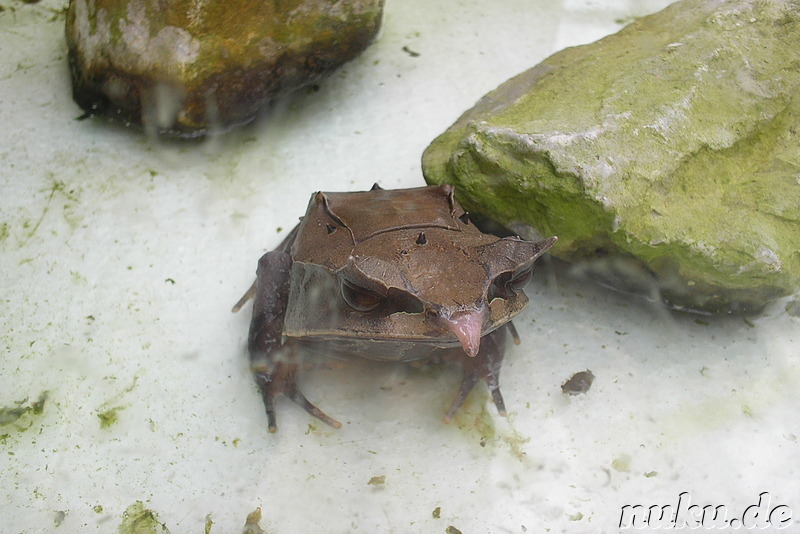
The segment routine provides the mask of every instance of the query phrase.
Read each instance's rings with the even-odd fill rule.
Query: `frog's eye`
[[[510,298],[524,289],[533,276],[533,265],[528,266],[513,272],[503,273],[495,279],[490,289],[489,294],[490,300],[496,298]]]
[[[527,267],[513,273],[511,277],[506,283],[506,287],[512,292],[517,293],[523,289],[531,281],[533,274],[533,264]]]
[[[367,312],[375,310],[385,301],[384,297],[368,289],[360,287],[346,280],[342,280],[341,290],[343,298],[348,305],[355,310],[361,312]]]

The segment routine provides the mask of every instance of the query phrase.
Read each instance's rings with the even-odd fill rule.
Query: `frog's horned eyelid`
[[[558,236],[553,236],[540,241],[536,244],[540,246],[535,256],[536,259],[541,256],[553,246],[558,242]]]

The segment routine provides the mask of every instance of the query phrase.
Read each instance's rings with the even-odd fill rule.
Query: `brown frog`
[[[448,185],[385,191],[376,185],[370,192],[316,193],[312,197],[306,214],[278,248],[259,258],[256,281],[233,309],[237,311],[251,298],[255,298],[248,342],[252,368],[264,402],[270,431],[277,431],[274,402],[277,396],[286,395],[313,416],[336,428],[342,425],[309,402],[298,387],[296,378],[305,354],[362,358],[395,362],[457,360],[463,363],[463,380],[444,421],[449,422],[478,380],[486,381],[500,415],[506,414],[498,383],[508,330],[518,344],[519,340],[511,321],[529,302],[522,289],[532,277],[535,260],[556,242],[556,236],[534,243],[514,237],[499,238],[478,230],[454,198],[454,188]]]

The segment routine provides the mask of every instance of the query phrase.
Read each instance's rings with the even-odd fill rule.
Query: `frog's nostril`
[[[483,325],[486,314],[486,309],[456,312],[448,317],[440,317],[443,322],[455,335],[459,340],[464,350],[469,357],[475,357],[479,351]]]

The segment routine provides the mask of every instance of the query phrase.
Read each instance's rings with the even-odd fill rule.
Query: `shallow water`
[[[82,113],[71,101],[60,0],[29,4],[0,0],[0,96],[2,313],[1,317],[0,407],[25,408],[48,391],[42,414],[27,411],[0,429],[0,525],[8,532],[102,532],[117,531],[126,509],[141,500],[173,532],[199,532],[212,520],[211,533],[236,532],[259,506],[268,532],[443,532],[449,526],[475,532],[617,532],[624,505],[675,505],[684,491],[695,505],[726,505],[732,518],[768,492],[770,510],[784,504],[800,516],[798,385],[800,378],[798,323],[778,302],[751,318],[676,315],[651,304],[572,279],[556,269],[541,269],[529,291],[533,303],[516,322],[523,344],[508,351],[501,379],[510,418],[498,418],[485,390],[473,395],[457,419],[447,427],[440,421],[460,378],[454,369],[360,363],[316,369],[304,376],[305,392],[345,426],[329,430],[286,401],[279,404],[280,432],[270,436],[244,351],[250,313],[230,314],[230,308],[252,282],[258,256],[277,245],[303,212],[312,191],[422,186],[419,158],[425,146],[490,89],[565,46],[589,42],[623,27],[621,22],[662,8],[667,1],[542,1],[388,2],[381,36],[371,48],[320,86],[279,105],[255,124],[207,142],[159,143],[113,125],[75,119]],[[589,393],[565,397],[560,387],[573,373],[588,369],[596,376]]]

